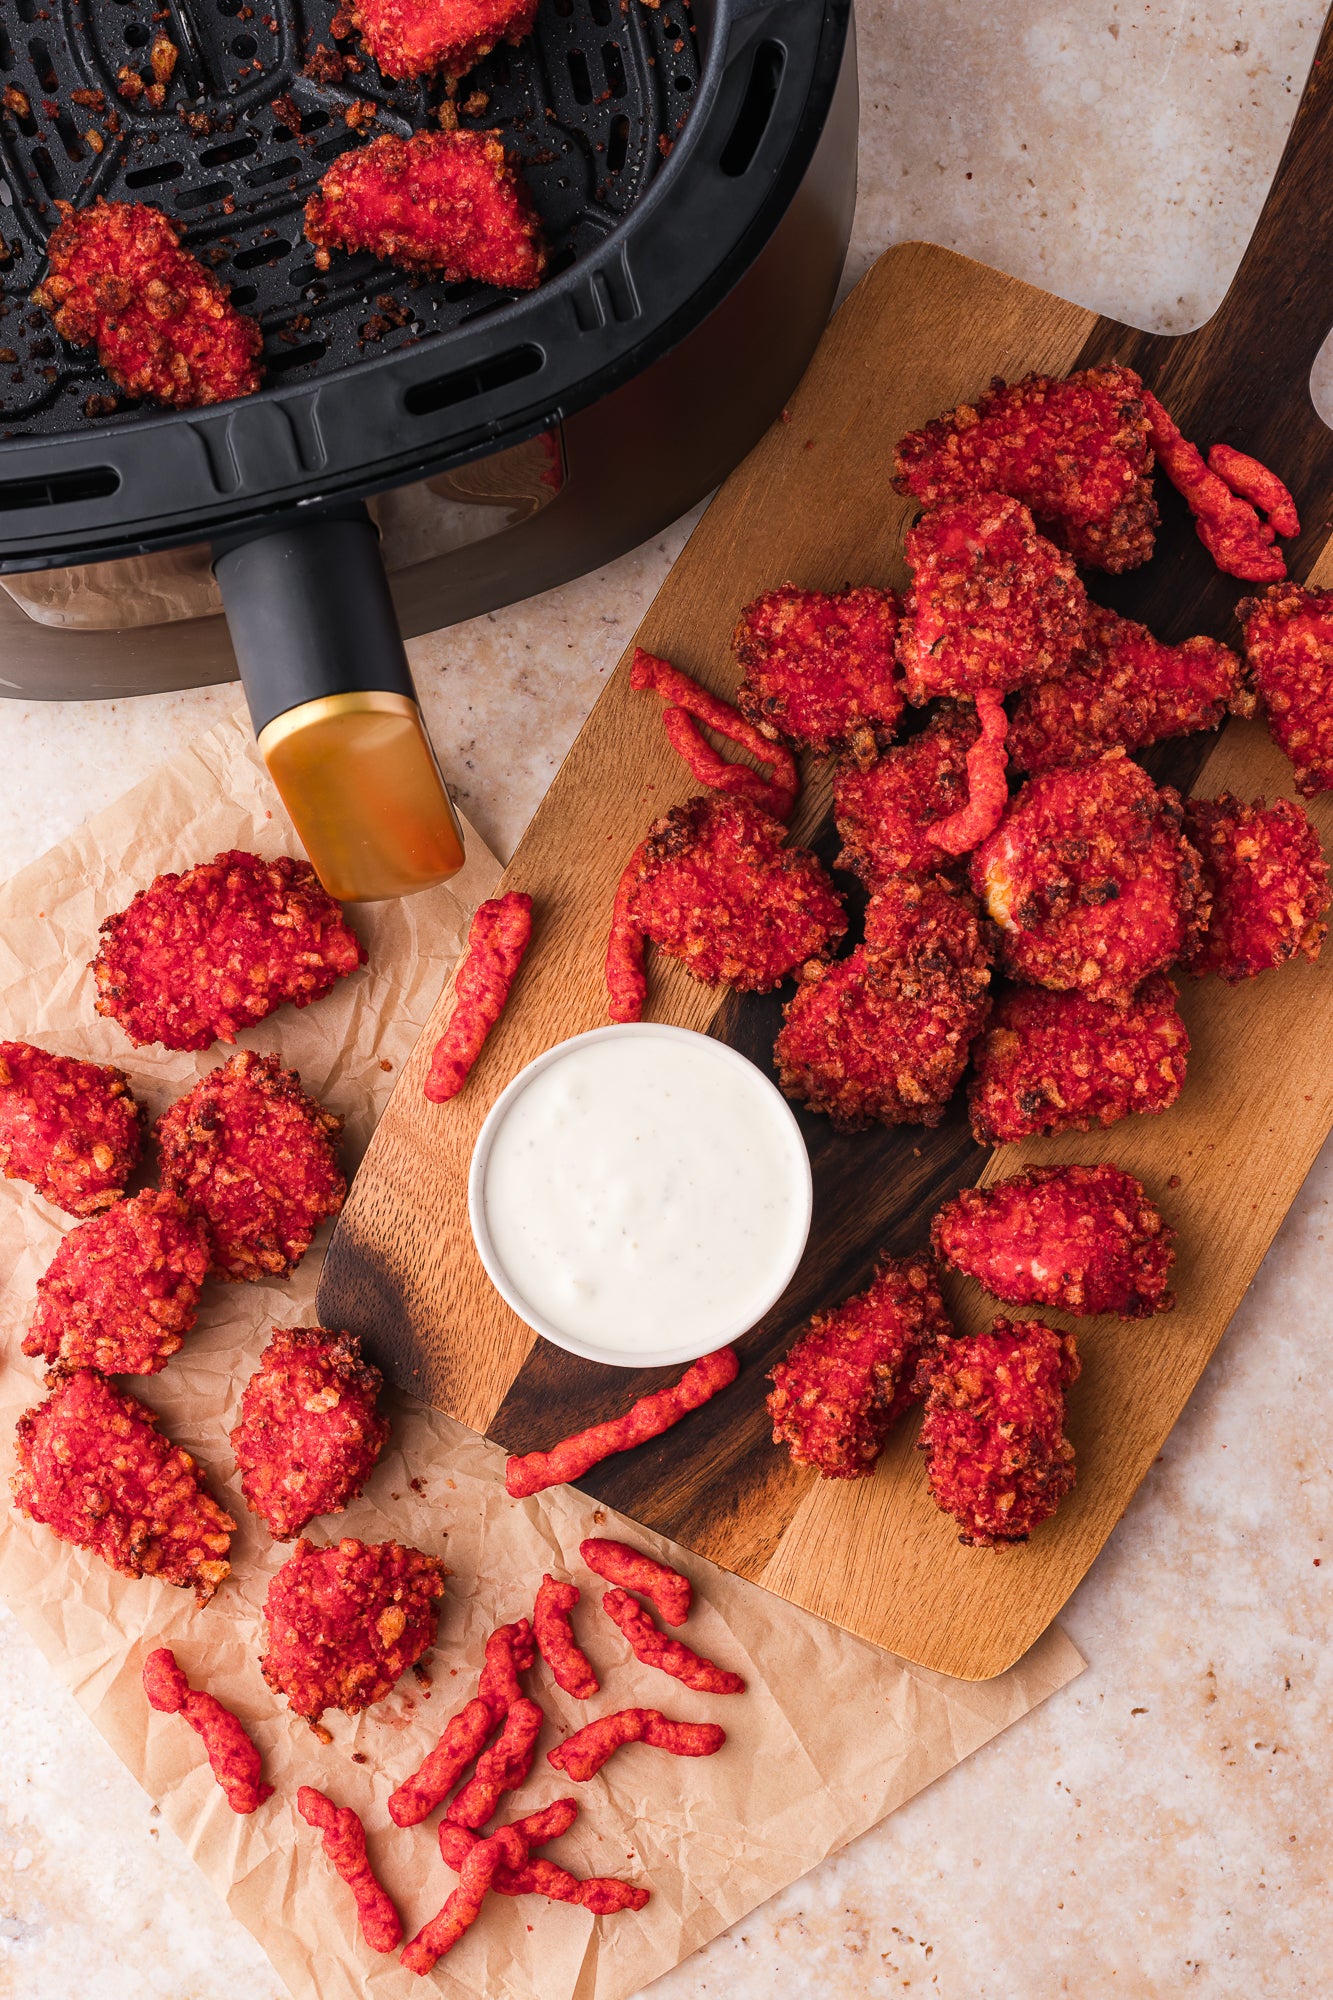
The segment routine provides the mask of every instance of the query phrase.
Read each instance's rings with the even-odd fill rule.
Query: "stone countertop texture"
[[[1166,1449],[1061,1621],[1090,1663],[1085,1676],[890,1819],[656,1984],[653,2000],[865,1999],[903,1991],[953,2000],[1141,2000],[1186,1992],[1220,2000],[1288,2000],[1327,1993],[1333,1974],[1327,1883],[1332,1846],[1325,1752],[1332,1685],[1324,1645],[1333,1597],[1330,1497],[1333,1147],[1327,1148]],[[1180,332],[1202,321],[1224,294],[1275,166],[1321,24],[1320,8],[1283,0],[860,0],[861,182],[848,282],[894,241],[927,237],[1139,325]],[[280,2000],[284,1990],[251,1939],[227,1914],[132,1781],[8,1616],[0,1616],[0,1993],[21,2000]],[[498,851],[509,853],[693,522],[686,521],[605,570],[537,600],[414,643],[411,652],[435,740],[458,801]],[[92,704],[4,704],[7,785],[0,797],[0,872],[19,867],[235,705],[235,689]]]

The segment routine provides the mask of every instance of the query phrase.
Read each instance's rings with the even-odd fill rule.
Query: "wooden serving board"
[[[1333,947],[1317,967],[1301,963],[1235,988],[1188,982],[1182,1000],[1194,1045],[1185,1092],[1167,1115],[988,1153],[970,1140],[961,1091],[944,1126],[844,1135],[802,1112],[817,1187],[811,1246],[786,1298],[743,1342],[739,1383],[656,1443],[603,1464],[582,1483],[587,1492],[799,1604],[924,1665],[975,1680],[1001,1673],[1036,1639],[1089,1568],[1172,1427],[1333,1123]],[[1134,364],[1203,446],[1223,437],[1271,461],[1296,490],[1306,531],[1288,557],[1294,576],[1311,573],[1328,537],[1333,499],[1333,440],[1307,401],[1308,368],[1333,318],[1333,273],[1324,164],[1333,135],[1333,62],[1317,66],[1253,243],[1228,297],[1207,327],[1174,341],[1142,335],[942,249],[913,243],[885,255],[836,316],[789,410],[722,488],[652,606],[636,640],[728,695],[737,682],[728,639],[742,604],[771,585],[903,584],[902,533],[911,509],[888,485],[895,439],[1001,376],[1064,371],[1111,356]],[[764,1377],[804,1319],[865,1284],[877,1254],[923,1247],[933,1210],[961,1185],[1004,1177],[1025,1163],[1112,1158],[1142,1177],[1179,1230],[1178,1310],[1134,1327],[1105,1319],[1077,1323],[1085,1370],[1069,1401],[1078,1489],[1023,1548],[966,1550],[928,1497],[912,1421],[902,1423],[872,1479],[823,1483],[769,1443]],[[610,902],[622,863],[652,818],[696,789],[664,741],[658,700],[629,691],[626,655],[568,756],[504,879],[535,897],[538,932],[510,1006],[461,1098],[437,1108],[421,1096],[428,1052],[450,1002],[446,994],[384,1113],[328,1252],[317,1302],[323,1324],[355,1329],[395,1380],[514,1451],[533,1449],[606,1415],[678,1371],[626,1371],[580,1361],[534,1337],[493,1292],[472,1249],[464,1196],[474,1135],[500,1088],[541,1049],[605,1020],[602,962]],[[1168,637],[1227,631],[1241,586],[1212,569],[1182,508],[1160,480],[1164,519],[1157,557],[1146,570],[1090,588]],[[1258,724],[1154,751],[1154,775],[1207,793],[1290,794],[1290,769]],[[650,1015],[717,1035],[768,1066],[783,996],[720,998],[660,959],[651,964]],[[832,859],[828,771],[810,767],[795,833]],[[960,1326],[986,1325],[995,1305],[961,1280],[951,1290]],[[1333,820],[1327,795],[1313,812],[1329,847]]]

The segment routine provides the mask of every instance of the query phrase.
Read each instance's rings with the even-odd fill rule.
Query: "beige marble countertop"
[[[1333,1604],[1330,1490],[1333,1384],[1324,1346],[1333,1326],[1333,1145],[1325,1151],[1180,1425],[1062,1621],[1090,1663],[1085,1676],[918,1799],[654,1986],[655,2000],[767,2000],[776,1993],[846,2000],[910,1990],[951,2000],[1137,1999],[1186,1991],[1220,2000],[1326,1995],[1333,1972],[1327,1889],[1333,1829],[1325,1753],[1333,1688],[1324,1643]],[[1322,12],[1289,0],[861,0],[861,189],[849,279],[894,241],[926,236],[1139,324],[1178,331],[1200,322],[1220,298],[1259,208],[1309,63]],[[7,1615],[0,1616],[0,1992],[24,2000],[281,2000],[277,1976],[208,1890],[151,1806]],[[437,746],[458,799],[497,850],[509,852],[687,532],[685,522],[613,566],[539,600],[414,643],[413,659]],[[0,797],[0,872],[21,865],[208,725],[236,695],[224,689],[122,702],[0,707],[7,780]]]

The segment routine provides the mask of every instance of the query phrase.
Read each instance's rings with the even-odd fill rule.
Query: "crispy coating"
[[[881,1259],[870,1287],[830,1311],[815,1315],[770,1377],[774,1386],[767,1399],[775,1444],[786,1444],[794,1463],[813,1467],[825,1479],[860,1479],[872,1473],[893,1423],[918,1396],[915,1381],[918,1362],[936,1342],[950,1339],[954,1330],[943,1303],[935,1269],[929,1258]]]
[[[193,1325],[209,1259],[206,1226],[172,1195],[148,1189],[79,1224],[66,1235],[37,1287],[37,1310],[22,1349],[64,1371],[87,1366],[106,1374],[152,1374],[160,1371]]]
[[[374,1951],[385,1953],[395,1950],[402,1938],[402,1924],[392,1900],[375,1875],[368,1858],[364,1829],[360,1818],[351,1807],[339,1807],[321,1791],[303,1784],[297,1791],[296,1806],[303,1819],[321,1833],[324,1852],[342,1880],[352,1890],[362,1935]]]
[[[784,742],[770,740],[741,710],[668,662],[636,647],[630,670],[630,686],[636,691],[654,691],[669,703],[661,718],[668,739],[699,782],[742,798],[784,822],[790,820],[800,788],[800,776],[793,754]],[[751,753],[772,774],[766,778],[746,764],[724,760],[701,733],[700,723]]]
[[[233,1812],[243,1816],[252,1813],[272,1794],[274,1787],[262,1779],[260,1753],[238,1717],[209,1692],[191,1688],[171,1649],[163,1647],[153,1650],[144,1661],[141,1678],[149,1704],[157,1711],[181,1715],[203,1741],[211,1770]]]
[[[996,1319],[990,1332],[949,1342],[928,1355],[921,1369],[927,1399],[918,1447],[927,1453],[929,1488],[938,1506],[960,1523],[959,1541],[966,1546],[990,1547],[1025,1541],[1035,1527],[1051,1516],[1075,1482],[1074,1448],[1064,1433],[1065,1389],[1078,1378],[1080,1364],[1073,1334],[1057,1332],[1039,1321]]]
[[[735,1380],[741,1366],[734,1349],[725,1346],[694,1362],[676,1382],[639,1398],[623,1416],[609,1419],[563,1439],[549,1449],[507,1458],[505,1472],[506,1491],[513,1498],[526,1498],[553,1485],[574,1482],[607,1457],[656,1438]]]
[[[7,1178],[25,1180],[54,1205],[78,1217],[92,1216],[117,1202],[140,1157],[145,1116],[130,1092],[128,1077],[117,1068],[57,1055],[21,1041],[0,1041],[0,1166]]]
[[[1183,1085],[1190,1042],[1170,981],[1159,974],[1145,981],[1127,1005],[1021,986],[1000,996],[989,1028],[975,1052],[976,1072],[969,1092],[973,1134],[980,1144],[1002,1144],[1037,1135],[1110,1125],[1134,1113],[1158,1114],[1175,1102]]]
[[[581,1591],[573,1583],[559,1581],[546,1573],[537,1592],[532,1621],[534,1635],[539,1649],[558,1685],[576,1699],[587,1700],[599,1691],[600,1684],[594,1669],[574,1637],[570,1613],[580,1599]]]
[[[516,46],[531,32],[538,0],[354,0],[347,14],[384,76],[400,80],[437,74],[453,80],[467,73],[502,40]]]
[[[963,404],[898,442],[894,486],[930,507],[985,491],[1007,493],[1024,502],[1042,527],[1083,565],[1115,573],[1137,567],[1151,558],[1158,518],[1151,482],[1153,459],[1141,380],[1134,371],[1115,364],[1080,371],[1061,380],[1032,374],[1009,386],[997,377],[975,406]]]
[[[794,997],[788,1002],[774,1052],[784,1094],[828,1115],[837,1128],[852,1132],[874,1123],[937,1126],[966,1066],[970,1042],[983,1026],[989,1009],[988,992],[973,993],[955,982],[939,981],[917,995],[892,991],[891,983],[871,974],[864,945],[839,962],[806,966]]]
[[[202,1078],[193,1090],[170,1106],[157,1125],[163,1183],[204,1219],[208,1227],[213,1273],[227,1279],[256,1281],[266,1276],[288,1277],[303,1257],[321,1221],[340,1212],[347,1185],[337,1166],[335,1148],[344,1120],[302,1093],[296,1072],[283,1069],[276,1056],[244,1050]]]
[[[1185,500],[1195,520],[1197,535],[1222,572],[1253,582],[1271,582],[1285,577],[1285,557],[1276,545],[1274,526],[1264,522],[1241,490],[1234,491],[1218,470],[1210,469],[1197,448],[1183,436],[1175,422],[1151,393],[1145,391],[1143,401],[1149,420],[1151,441],[1163,471]],[[1253,487],[1254,481],[1242,471],[1241,487]],[[1290,506],[1290,495],[1282,488],[1283,499]]]
[[[979,739],[980,727],[975,708],[947,703],[936,709],[925,729],[863,767],[849,759],[839,760],[834,779],[834,815],[842,846],[835,865],[857,875],[872,888],[889,875],[932,871],[950,865],[953,858],[933,838],[934,830],[968,806],[967,757]]]
[[[66,1542],[95,1553],[112,1568],[132,1577],[150,1575],[175,1586],[192,1588],[201,1604],[209,1599],[229,1572],[228,1551],[234,1520],[211,1498],[196,1460],[160,1433],[157,1417],[135,1397],[86,1367],[63,1377],[43,1403],[24,1412],[17,1425],[17,1469],[10,1482],[19,1510]]]
[[[77,346],[95,345],[102,367],[128,396],[178,407],[202,406],[252,394],[260,387],[261,326],[231,305],[228,288],[181,243],[182,227],[157,208],[141,204],[98,200],[79,212],[63,201],[55,204],[62,217],[47,245],[49,274],[33,292],[33,301],[51,313],[61,337]]]
[[[965,1188],[933,1218],[931,1245],[944,1261],[978,1281],[990,1294],[1010,1305],[1040,1305],[1082,1315],[1113,1313],[1128,1321],[1171,1310],[1175,1300],[1168,1287],[1174,1259],[1173,1234],[1138,1180],[1110,1162],[1091,1166],[1033,1167],[984,1189]]]
[[[376,1410],[383,1379],[378,1369],[363,1360],[358,1337],[317,1327],[277,1328],[241,1398],[239,1421],[229,1435],[245,1499],[278,1541],[295,1539],[314,1517],[342,1512],[362,1489],[389,1435],[389,1421]]]
[[[673,809],[654,825],[642,848],[637,873],[628,893],[628,919],[661,950],[679,961],[694,978],[709,984],[725,983],[738,991],[768,991],[805,961],[823,955],[847,927],[841,898],[818,860],[805,848],[785,846],[785,830],[772,816],[737,798],[699,797]]]
[[[893,660],[899,610],[893,592],[865,586],[824,593],[785,585],[761,595],[744,608],[733,635],[732,649],[744,676],[737,698],[741,710],[766,737],[823,754],[855,744],[870,752],[891,738],[905,701]]]
[[[544,1716],[539,1704],[521,1695],[508,1707],[498,1736],[479,1756],[473,1776],[463,1785],[447,1809],[446,1817],[453,1823],[472,1830],[479,1829],[493,1815],[504,1792],[518,1788],[529,1774]]]
[[[1091,765],[1045,771],[1023,785],[998,831],[973,854],[972,886],[999,927],[1003,967],[1016,979],[1058,990],[1077,990],[1091,998],[1126,1000],[1144,979],[1189,951],[1207,920],[1209,899],[1197,852],[1181,832],[1183,813],[1178,795],[1170,788],[1158,789],[1144,771],[1120,750],[1112,750]]]
[[[292,1711],[315,1725],[327,1707],[355,1715],[387,1695],[405,1670],[416,1662],[433,1642],[447,1571],[441,1559],[391,1541],[369,1545],[348,1537],[332,1547],[318,1548],[303,1538],[269,1584],[265,1605],[269,1645],[259,1664],[268,1686],[285,1696]]]
[[[889,876],[869,899],[865,916],[864,946],[868,973],[881,989],[896,996],[969,1002],[984,1006],[987,998],[994,947],[994,928],[981,917],[975,899],[943,877]]]
[[[1315,962],[1327,931],[1326,916],[1330,901],[1329,874],[1317,833],[1300,805],[1285,799],[1247,805],[1227,793],[1215,799],[1190,799],[1185,807],[1185,829],[1200,854],[1212,900],[1208,926],[1187,958],[1188,970],[1197,977],[1213,971],[1231,983],[1283,964],[1300,952]]]
[[[598,1537],[585,1539],[580,1544],[580,1556],[589,1568],[607,1581],[649,1598],[665,1622],[676,1627],[686,1622],[692,1599],[692,1586],[687,1576],[619,1541]]]
[[[1031,773],[1091,761],[1113,746],[1135,751],[1164,739],[1217,728],[1229,712],[1246,715],[1254,713],[1255,699],[1244,684],[1239,657],[1216,640],[1199,635],[1174,646],[1157,640],[1145,627],[1090,604],[1083,649],[1063,676],[1022,690],[1015,701],[1007,745],[1015,768]]]
[[[1248,663],[1272,736],[1294,767],[1296,789],[1307,799],[1333,787],[1333,592],[1283,583],[1237,605]]]
[[[717,1724],[679,1721],[652,1709],[632,1708],[610,1713],[587,1723],[546,1754],[548,1762],[576,1782],[587,1782],[617,1749],[639,1741],[678,1756],[696,1757],[715,1754],[725,1744],[725,1731]]]
[[[217,1039],[232,1044],[240,1030],[265,1018],[284,1002],[306,1007],[366,961],[366,952],[308,862],[281,855],[273,861],[232,849],[181,874],[165,873],[100,925],[101,945],[91,965],[98,990],[97,1013],[118,1020],[135,1046],[159,1043],[172,1050],[203,1051]]]
[[[434,1048],[423,1094],[434,1103],[448,1102],[462,1090],[489,1034],[501,1016],[532,936],[532,898],[514,891],[482,902],[473,915],[461,964],[456,974],[452,1015]]]
[[[336,159],[305,206],[305,234],[316,247],[316,266],[328,269],[331,250],[366,251],[399,267],[434,274],[451,283],[472,279],[508,289],[530,290],[539,284],[547,260],[540,226],[515,162],[495,134],[461,130],[420,131],[407,140],[388,133]]]
[[[602,1607],[626,1638],[637,1660],[658,1669],[679,1680],[693,1691],[720,1694],[741,1693],[746,1685],[743,1677],[718,1665],[660,1629],[646,1610],[625,1589],[615,1588],[603,1594]]]
[[[1079,650],[1088,604],[1072,558],[1035,530],[1030,512],[1020,501],[991,492],[945,505],[921,516],[906,537],[906,557],[913,574],[898,630],[897,651],[909,700],[919,705],[937,696],[972,698],[984,688],[1000,694],[1059,675]]]

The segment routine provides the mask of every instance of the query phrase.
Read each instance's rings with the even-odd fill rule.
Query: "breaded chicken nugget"
[[[376,1409],[383,1378],[377,1368],[362,1359],[359,1341],[353,1334],[329,1332],[319,1327],[277,1328],[241,1398],[239,1421],[229,1435],[246,1501],[279,1541],[295,1539],[316,1516],[339,1513],[360,1493],[389,1435],[389,1422]]]
[[[390,1692],[403,1672],[417,1661],[434,1640],[447,1570],[441,1559],[391,1541],[368,1545],[349,1537],[330,1547],[318,1548],[303,1538],[269,1584],[265,1605],[269,1646],[259,1662],[265,1681],[314,1727],[326,1707],[357,1715]]]
[[[976,900],[943,877],[900,876],[887,878],[869,900],[865,915],[864,944],[868,975],[887,992],[904,997],[929,999],[938,995],[986,1002],[994,944],[993,927],[982,919]]]
[[[160,1433],[157,1417],[135,1397],[86,1367],[64,1377],[44,1402],[22,1414],[16,1430],[18,1468],[10,1481],[18,1509],[68,1543],[92,1551],[114,1569],[133,1577],[149,1575],[176,1586],[193,1588],[200,1602],[207,1602],[229,1571],[228,1549],[235,1522],[212,1500],[195,1459]]]
[[[346,12],[384,76],[401,79],[438,74],[453,80],[467,73],[502,40],[517,46],[532,30],[538,0],[353,0]]]
[[[1293,763],[1297,790],[1307,799],[1333,787],[1333,592],[1283,583],[1238,604],[1247,661],[1274,740]]]
[[[206,1226],[173,1195],[148,1189],[83,1222],[66,1235],[37,1287],[37,1309],[22,1352],[45,1360],[64,1371],[87,1366],[109,1374],[159,1373],[194,1324],[201,1288],[209,1263]]]
[[[1327,929],[1325,918],[1330,902],[1329,874],[1317,833],[1299,804],[1285,799],[1246,805],[1227,793],[1213,800],[1191,799],[1185,806],[1185,828],[1200,857],[1212,899],[1207,927],[1186,959],[1189,970],[1197,977],[1213,971],[1231,983],[1286,963],[1299,952],[1317,961]]]
[[[966,756],[979,737],[979,726],[974,708],[948,703],[937,708],[926,727],[907,741],[889,749],[863,768],[850,759],[839,760],[834,779],[834,815],[843,846],[835,865],[857,875],[872,888],[885,877],[901,873],[929,872],[951,865],[954,859],[931,840],[931,826],[952,816],[968,803]]]
[[[121,1069],[54,1054],[21,1041],[0,1042],[0,1166],[7,1178],[26,1180],[54,1205],[75,1216],[90,1216],[116,1203],[140,1157],[145,1118]]]
[[[298,1074],[282,1068],[277,1057],[245,1050],[201,1079],[193,1090],[170,1106],[157,1125],[162,1181],[208,1224],[212,1272],[224,1278],[242,1280],[289,1276],[304,1255],[320,1222],[339,1213],[347,1190],[334,1151],[344,1120],[302,1093]]]
[[[743,714],[768,737],[824,754],[856,742],[870,753],[891,737],[905,701],[893,662],[899,608],[892,591],[866,587],[823,593],[786,585],[761,595],[745,607],[732,637],[733,652],[745,675],[736,699]]]

